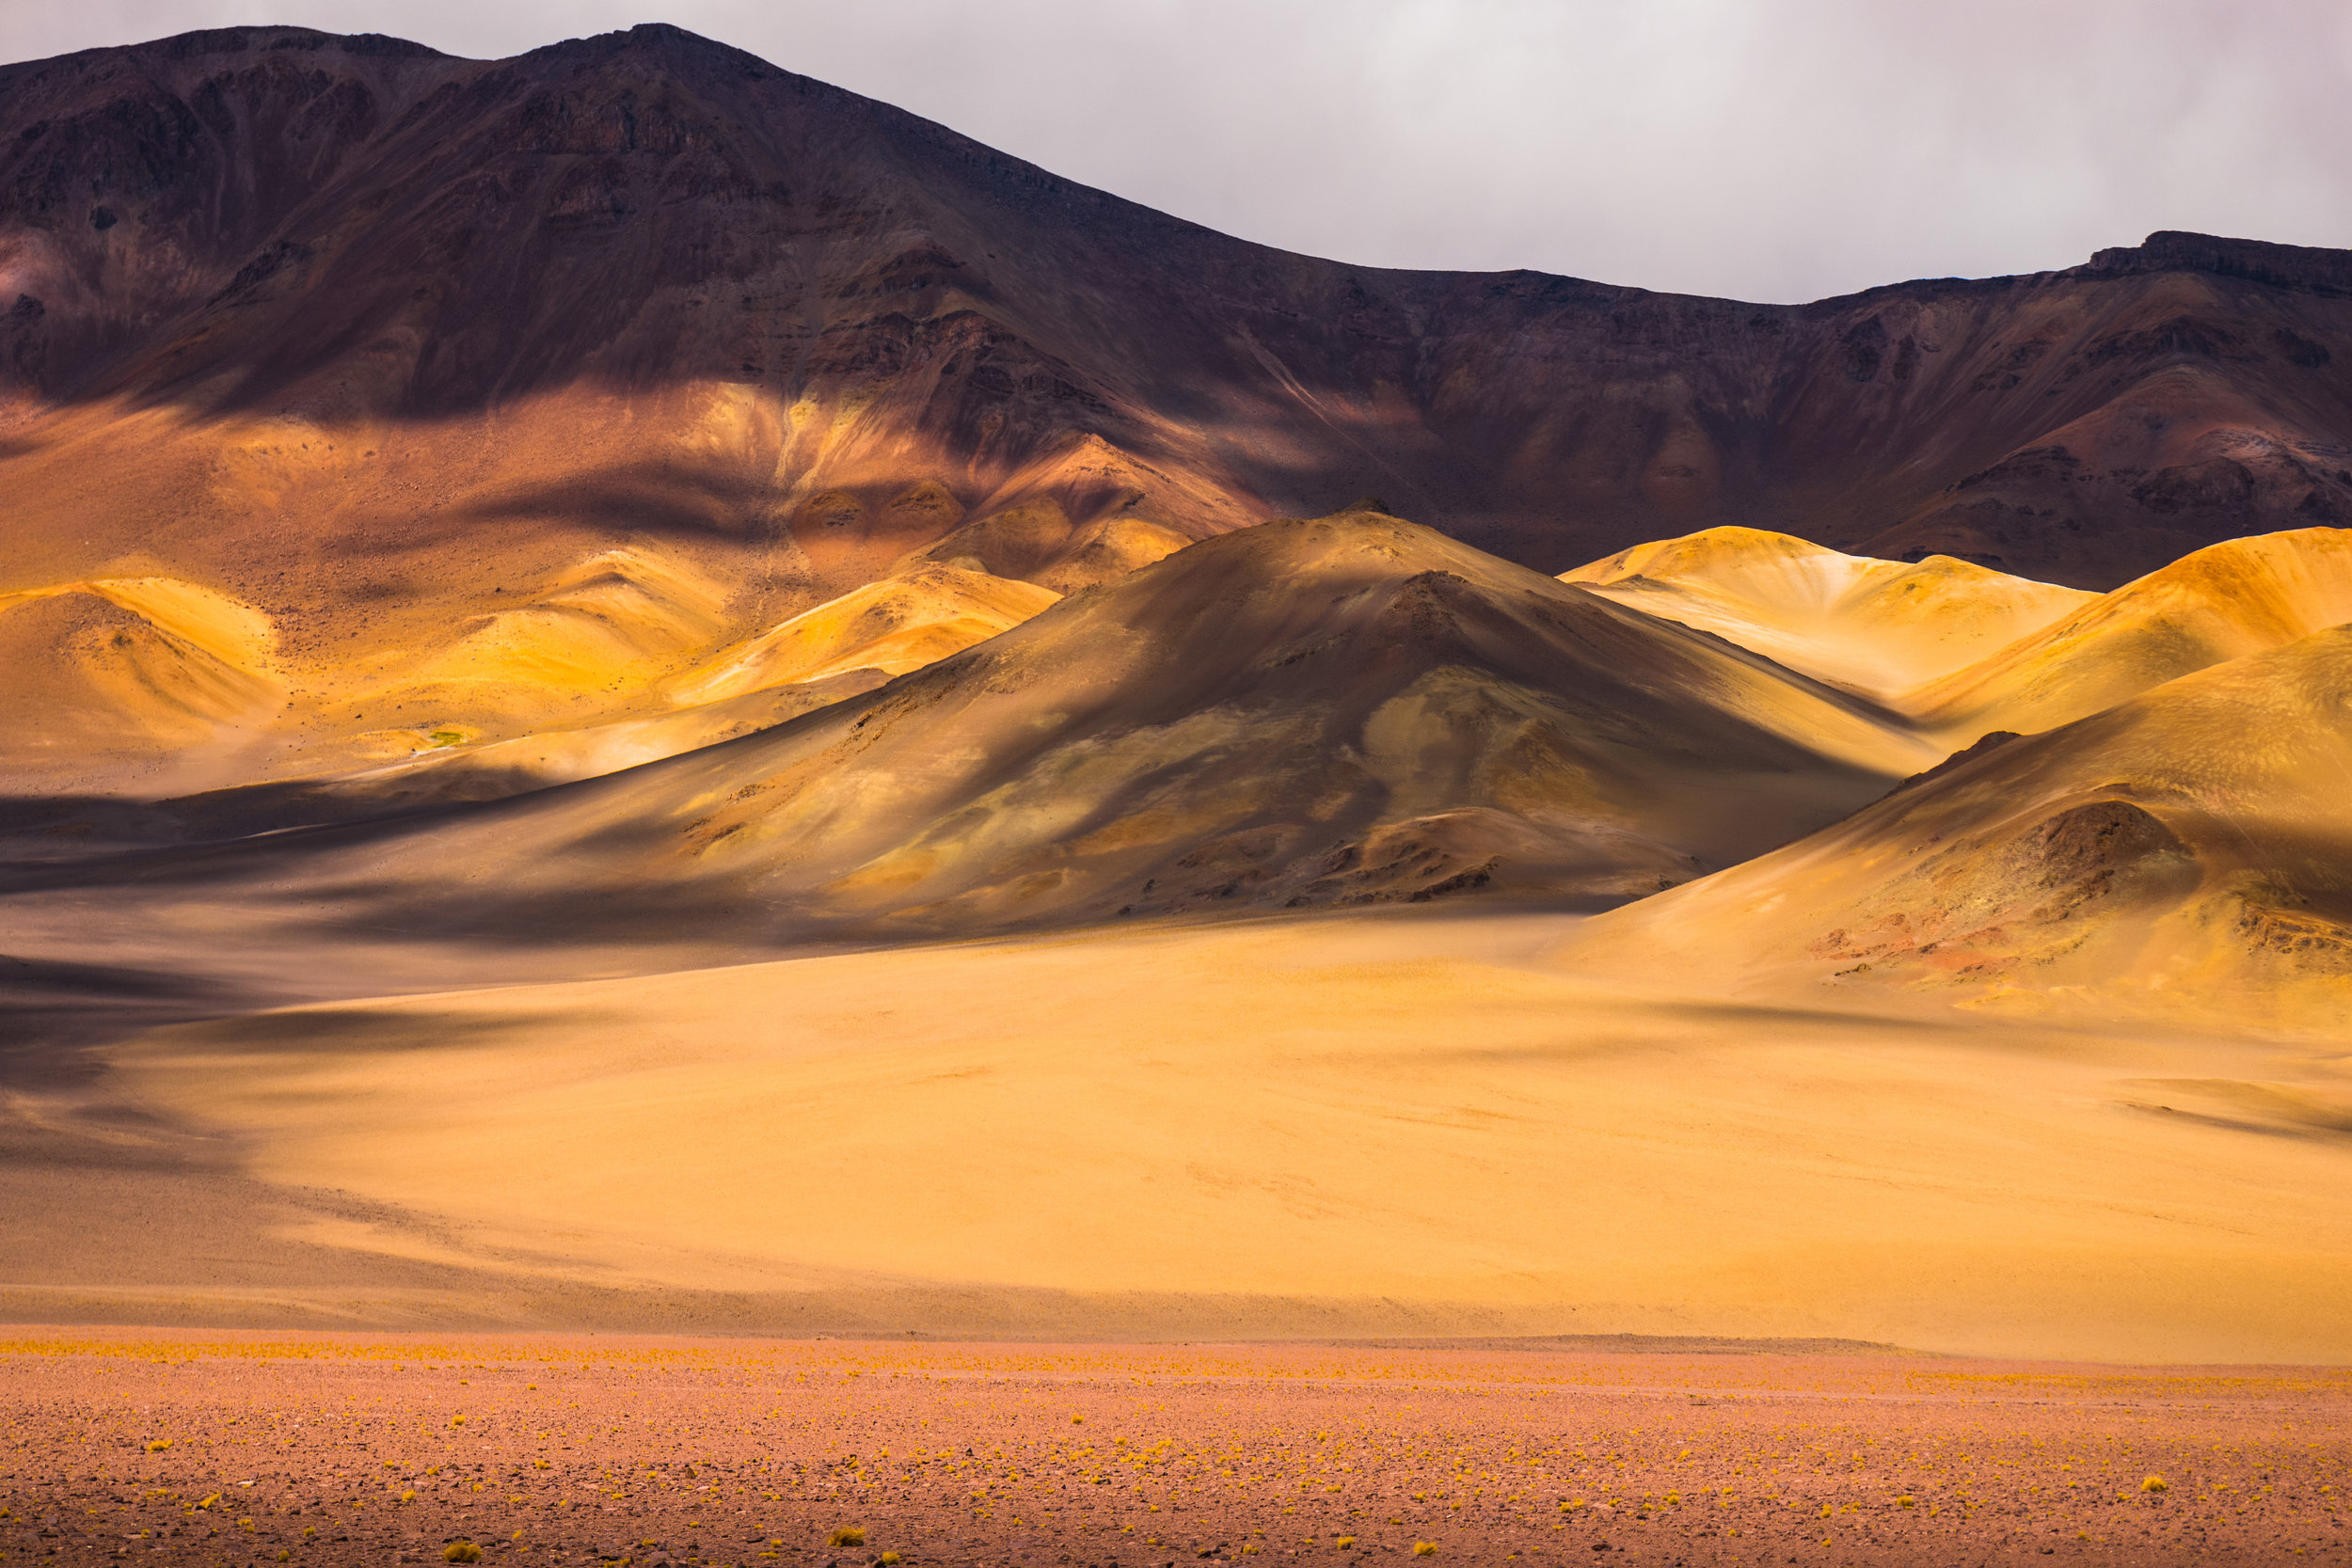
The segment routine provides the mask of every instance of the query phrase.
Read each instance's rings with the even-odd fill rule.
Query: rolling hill
[[[64,788],[155,793],[398,764],[443,731],[488,743],[645,718],[679,669],[912,564],[961,562],[1067,594],[1215,534],[1374,493],[1442,532],[1545,573],[1693,529],[1749,527],[1909,562],[1940,553],[2005,573],[2104,591],[2224,537],[2352,518],[2352,264],[2340,253],[2172,233],[2026,278],[1919,280],[1799,307],[1691,298],[1538,274],[1396,273],[1266,250],[1069,182],[921,119],[657,24],[481,62],[380,37],[235,27],[0,69],[0,594],[61,594],[87,581],[172,580],[264,618],[279,705],[215,690],[61,770],[38,723],[0,734],[0,765]],[[388,726],[377,673],[431,676]]]
[[[1858,1006],[1925,1003],[2168,1022],[2181,1027],[2265,1028],[2339,1034],[2352,1020],[2352,624],[2183,675],[2096,715],[2042,734],[1978,748],[1820,833],[1687,887],[1597,919],[1571,945],[1577,962],[1629,966],[1654,976],[1704,970],[1712,985],[1751,995],[1804,996]]]
[[[1645,617],[1393,517],[1358,510],[1313,521],[1278,522],[1201,543],[1104,586],[1073,594],[985,642],[772,729],[627,771],[480,807],[30,874],[38,883],[140,888],[160,911],[182,882],[220,919],[272,925],[288,910],[326,936],[347,927],[438,938],[474,928],[546,943],[696,929],[751,942],[983,932],[1106,918],[1431,899],[1479,888],[1611,902],[1726,865],[1834,820],[1943,754],[1869,704],[1706,636]]]

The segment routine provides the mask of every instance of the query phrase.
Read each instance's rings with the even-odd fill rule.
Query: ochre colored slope
[[[1808,675],[1886,701],[1966,667],[2093,599],[2082,591],[2026,580],[1943,555],[1910,563],[1841,554],[1788,535],[1744,528],[1726,527],[1644,545],[1561,576],[1620,604],[1719,635]]]
[[[2315,528],[2229,541],[2202,549],[2076,609],[2035,633],[1973,665],[1901,695],[1899,705],[1928,727],[1962,744],[1987,731],[2039,732],[2102,711],[2157,685],[2217,663],[2283,645],[2324,628],[2352,621],[2352,530]]]
[[[1191,547],[877,691],[755,736],[610,777],[352,843],[282,835],[207,867],[221,888],[303,887],[357,918],[446,930],[471,921],[552,936],[596,920],[672,931],[694,921],[738,933],[976,931],[1134,914],[1421,899],[1486,887],[1608,899],[1689,879],[1829,822],[1939,755],[1866,704],[1711,639],[1630,612],[1397,519],[1363,513],[1245,531]]]
[[[274,627],[259,610],[198,584],[163,577],[96,578],[0,594],[0,669],[7,673],[0,755],[14,791],[103,771],[154,784],[165,781],[168,760],[217,748],[244,723],[274,718],[286,697],[277,673]]]
[[[870,669],[896,675],[945,657],[1024,622],[1055,602],[1060,595],[1036,584],[980,572],[926,563],[861,588],[802,613],[732,648],[723,649],[695,669],[667,681],[665,691],[681,703],[706,703],[768,688]]]
[[[1621,965],[1779,997],[1911,998],[2325,1031],[2352,1027],[2352,625],[2191,673],[2072,726],[1980,750],[1824,832],[1729,871],[1597,919],[1575,946],[1575,962]]]

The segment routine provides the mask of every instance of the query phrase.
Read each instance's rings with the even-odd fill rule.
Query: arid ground
[[[151,1333],[26,1329],[0,1345],[8,1448],[0,1451],[0,1547],[18,1561],[437,1562],[459,1541],[498,1561],[1145,1564],[1425,1555],[1441,1561],[1968,1564],[2343,1561],[2352,1488],[2352,1370],[2096,1366],[1913,1357],[1855,1345],[1545,1343],[1101,1345]]]

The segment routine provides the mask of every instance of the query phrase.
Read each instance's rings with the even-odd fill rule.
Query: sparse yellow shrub
[[[885,1551],[880,1555],[878,1560],[882,1568],[893,1568],[901,1561],[900,1555],[893,1551]]]
[[[1351,1548],[1355,1544],[1356,1538],[1352,1536],[1343,1536],[1336,1538],[1334,1544],[1337,1549],[1345,1550]]]
[[[845,1527],[834,1529],[827,1541],[828,1546],[835,1548],[860,1546],[865,1544],[866,1531],[860,1527]]]
[[[168,1449],[172,1445],[172,1440],[167,1439],[150,1440],[146,1445],[146,1451],[151,1453],[158,1453]]]
[[[444,1561],[453,1563],[481,1561],[483,1554],[481,1548],[469,1541],[457,1541],[444,1546]]]
[[[1417,1557],[1429,1557],[1437,1555],[1438,1549],[1436,1543],[1421,1541],[1415,1543],[1411,1552]]]
[[[2152,1475],[2145,1478],[2140,1485],[2144,1494],[2162,1494],[2169,1491],[2169,1483],[2163,1477]]]

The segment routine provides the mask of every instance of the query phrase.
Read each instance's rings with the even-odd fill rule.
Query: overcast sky
[[[2341,247],[2352,245],[2352,5],[2335,0],[0,0],[0,58],[23,59],[221,24],[265,22],[397,34],[468,56],[494,56],[644,20],[671,21],[795,70],[895,103],[1061,173],[1242,237],[1364,264],[1481,269],[1526,266],[1618,283],[1790,302],[1915,277],[1989,275],[2064,266],[2165,227]]]

